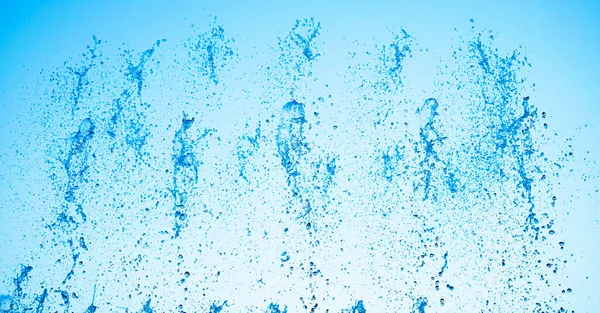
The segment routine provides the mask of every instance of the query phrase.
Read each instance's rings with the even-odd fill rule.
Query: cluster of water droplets
[[[14,291],[0,297],[0,312],[90,312],[114,310],[141,312],[333,312],[401,311],[422,313],[431,310],[566,312],[557,279],[568,258],[561,254],[565,243],[555,235],[554,222],[557,208],[548,177],[560,169],[540,149],[540,120],[521,72],[530,64],[516,50],[503,57],[495,48],[492,33],[471,31],[466,39],[458,37],[454,54],[439,59],[449,65],[440,69],[429,95],[419,94],[404,69],[429,50],[419,49],[415,36],[402,29],[387,43],[367,48],[368,54],[350,53],[339,81],[331,82],[319,77],[326,44],[321,38],[321,23],[312,18],[296,21],[276,45],[262,52],[273,57],[248,75],[249,81],[241,80],[235,66],[251,60],[216,21],[203,32],[193,25],[191,37],[178,44],[159,39],[142,52],[119,47],[114,55],[103,52],[104,43],[96,38],[81,58],[70,60],[48,76],[42,74],[42,102],[33,104],[32,111],[43,123],[41,149],[47,154],[46,170],[54,188],[47,196],[39,229],[40,249],[24,260],[14,280]],[[231,117],[231,113],[253,111],[252,116]],[[330,85],[342,86],[337,94]]]

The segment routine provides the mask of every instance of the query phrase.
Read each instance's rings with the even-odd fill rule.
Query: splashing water
[[[112,59],[110,44],[93,37],[93,44],[82,57],[58,68],[39,87],[46,98],[33,104],[32,116],[44,122],[37,144],[43,146],[48,161],[41,166],[55,187],[40,192],[46,214],[35,228],[40,247],[25,256],[9,291],[0,296],[0,312],[100,312],[118,310],[137,312],[351,312],[398,312],[473,311],[564,312],[567,293],[556,292],[567,260],[563,241],[556,234],[558,209],[550,177],[559,177],[560,163],[542,153],[538,113],[522,70],[530,65],[518,49],[504,56],[495,48],[494,36],[474,31],[460,38],[432,81],[435,88],[415,91],[409,69],[430,51],[418,48],[417,34],[402,30],[384,45],[364,45],[367,53],[328,57],[326,24],[309,17],[295,21],[274,46],[258,50],[270,58],[266,66],[226,34],[225,27],[215,22],[179,43],[156,40],[140,53],[125,48]],[[338,62],[335,75],[323,74],[328,62]]]

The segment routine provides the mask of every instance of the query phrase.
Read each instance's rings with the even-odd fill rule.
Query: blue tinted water
[[[552,108],[538,92],[535,59],[541,52],[528,50],[515,34],[488,30],[485,20],[465,18],[452,24],[406,23],[380,11],[378,16],[390,26],[375,32],[342,32],[335,10],[322,8],[305,17],[271,19],[267,30],[258,19],[242,27],[228,19],[227,9],[216,19],[203,10],[141,44],[90,33],[83,39],[74,36],[76,51],[57,62],[42,63],[33,83],[6,85],[3,112],[8,113],[2,156],[2,273],[0,312],[421,312],[563,312],[590,307],[575,295],[593,302],[594,292],[583,290],[583,277],[598,278],[588,263],[578,275],[573,263],[596,258],[569,246],[575,223],[569,212],[577,212],[585,199],[597,199],[597,169],[593,143],[574,147],[577,136],[549,123]],[[597,233],[598,217],[588,212],[588,231]],[[447,38],[434,37],[430,29],[452,30]],[[589,123],[598,123],[597,115],[588,117]]]

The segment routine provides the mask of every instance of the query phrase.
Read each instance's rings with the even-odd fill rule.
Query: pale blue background
[[[0,8],[0,145],[2,164],[0,170],[0,251],[1,277],[8,277],[21,261],[20,255],[28,250],[28,212],[22,211],[12,212],[11,203],[26,195],[21,175],[16,170],[15,149],[19,147],[23,127],[35,127],[35,123],[18,123],[12,119],[18,113],[26,112],[26,104],[20,100],[26,93],[22,88],[32,88],[41,69],[59,66],[66,59],[80,53],[93,35],[103,40],[115,43],[125,42],[138,51],[145,49],[158,38],[177,40],[182,36],[179,30],[185,29],[192,23],[206,23],[208,16],[217,16],[228,32],[240,38],[259,38],[266,43],[273,45],[295,19],[312,16],[321,21],[324,29],[332,36],[369,40],[388,27],[402,27],[418,35],[420,46],[439,46],[454,33],[454,27],[467,28],[472,17],[476,24],[501,34],[495,44],[501,49],[522,45],[533,65],[528,80],[537,84],[534,97],[540,110],[548,112],[548,121],[562,138],[572,138],[575,155],[590,151],[586,161],[578,157],[575,167],[592,176],[587,182],[572,180],[562,182],[567,191],[563,199],[576,195],[560,217],[571,231],[565,234],[572,257],[566,269],[566,280],[574,289],[571,308],[578,312],[595,312],[600,305],[600,238],[598,181],[600,154],[600,18],[600,1],[396,1],[304,1],[300,2],[268,1],[252,4],[248,1],[181,1],[170,4],[158,1],[2,1]]]

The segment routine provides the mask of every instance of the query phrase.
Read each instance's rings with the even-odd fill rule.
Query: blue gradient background
[[[112,44],[126,43],[136,51],[143,51],[158,39],[166,38],[173,43],[188,37],[190,24],[206,25],[214,18],[236,39],[238,49],[252,51],[257,46],[276,46],[278,37],[284,36],[297,18],[313,17],[321,22],[327,49],[334,52],[346,38],[371,44],[386,34],[387,29],[405,29],[418,38],[420,47],[427,47],[440,55],[451,54],[451,38],[456,38],[456,28],[468,31],[470,18],[479,29],[489,29],[498,34],[495,44],[499,50],[508,51],[520,46],[532,65],[527,74],[528,81],[537,84],[531,98],[540,111],[548,112],[547,122],[562,139],[570,138],[576,158],[570,165],[575,173],[590,175],[585,182],[580,175],[562,176],[561,210],[556,218],[562,225],[570,256],[561,279],[575,291],[567,298],[567,307],[578,312],[597,312],[600,307],[600,224],[599,220],[600,126],[600,1],[413,1],[304,1],[300,2],[262,1],[258,4],[244,1],[181,1],[171,4],[160,1],[2,1],[0,7],[0,128],[0,294],[9,292],[16,268],[37,245],[33,231],[35,218],[22,203],[33,205],[43,203],[43,199],[28,199],[42,188],[27,162],[39,162],[44,156],[35,156],[26,150],[28,138],[22,135],[39,126],[36,121],[24,120],[41,70],[60,66],[66,60],[82,53],[93,35]],[[99,312],[108,312],[109,308],[100,306]],[[557,143],[555,152],[562,151],[563,147]]]

